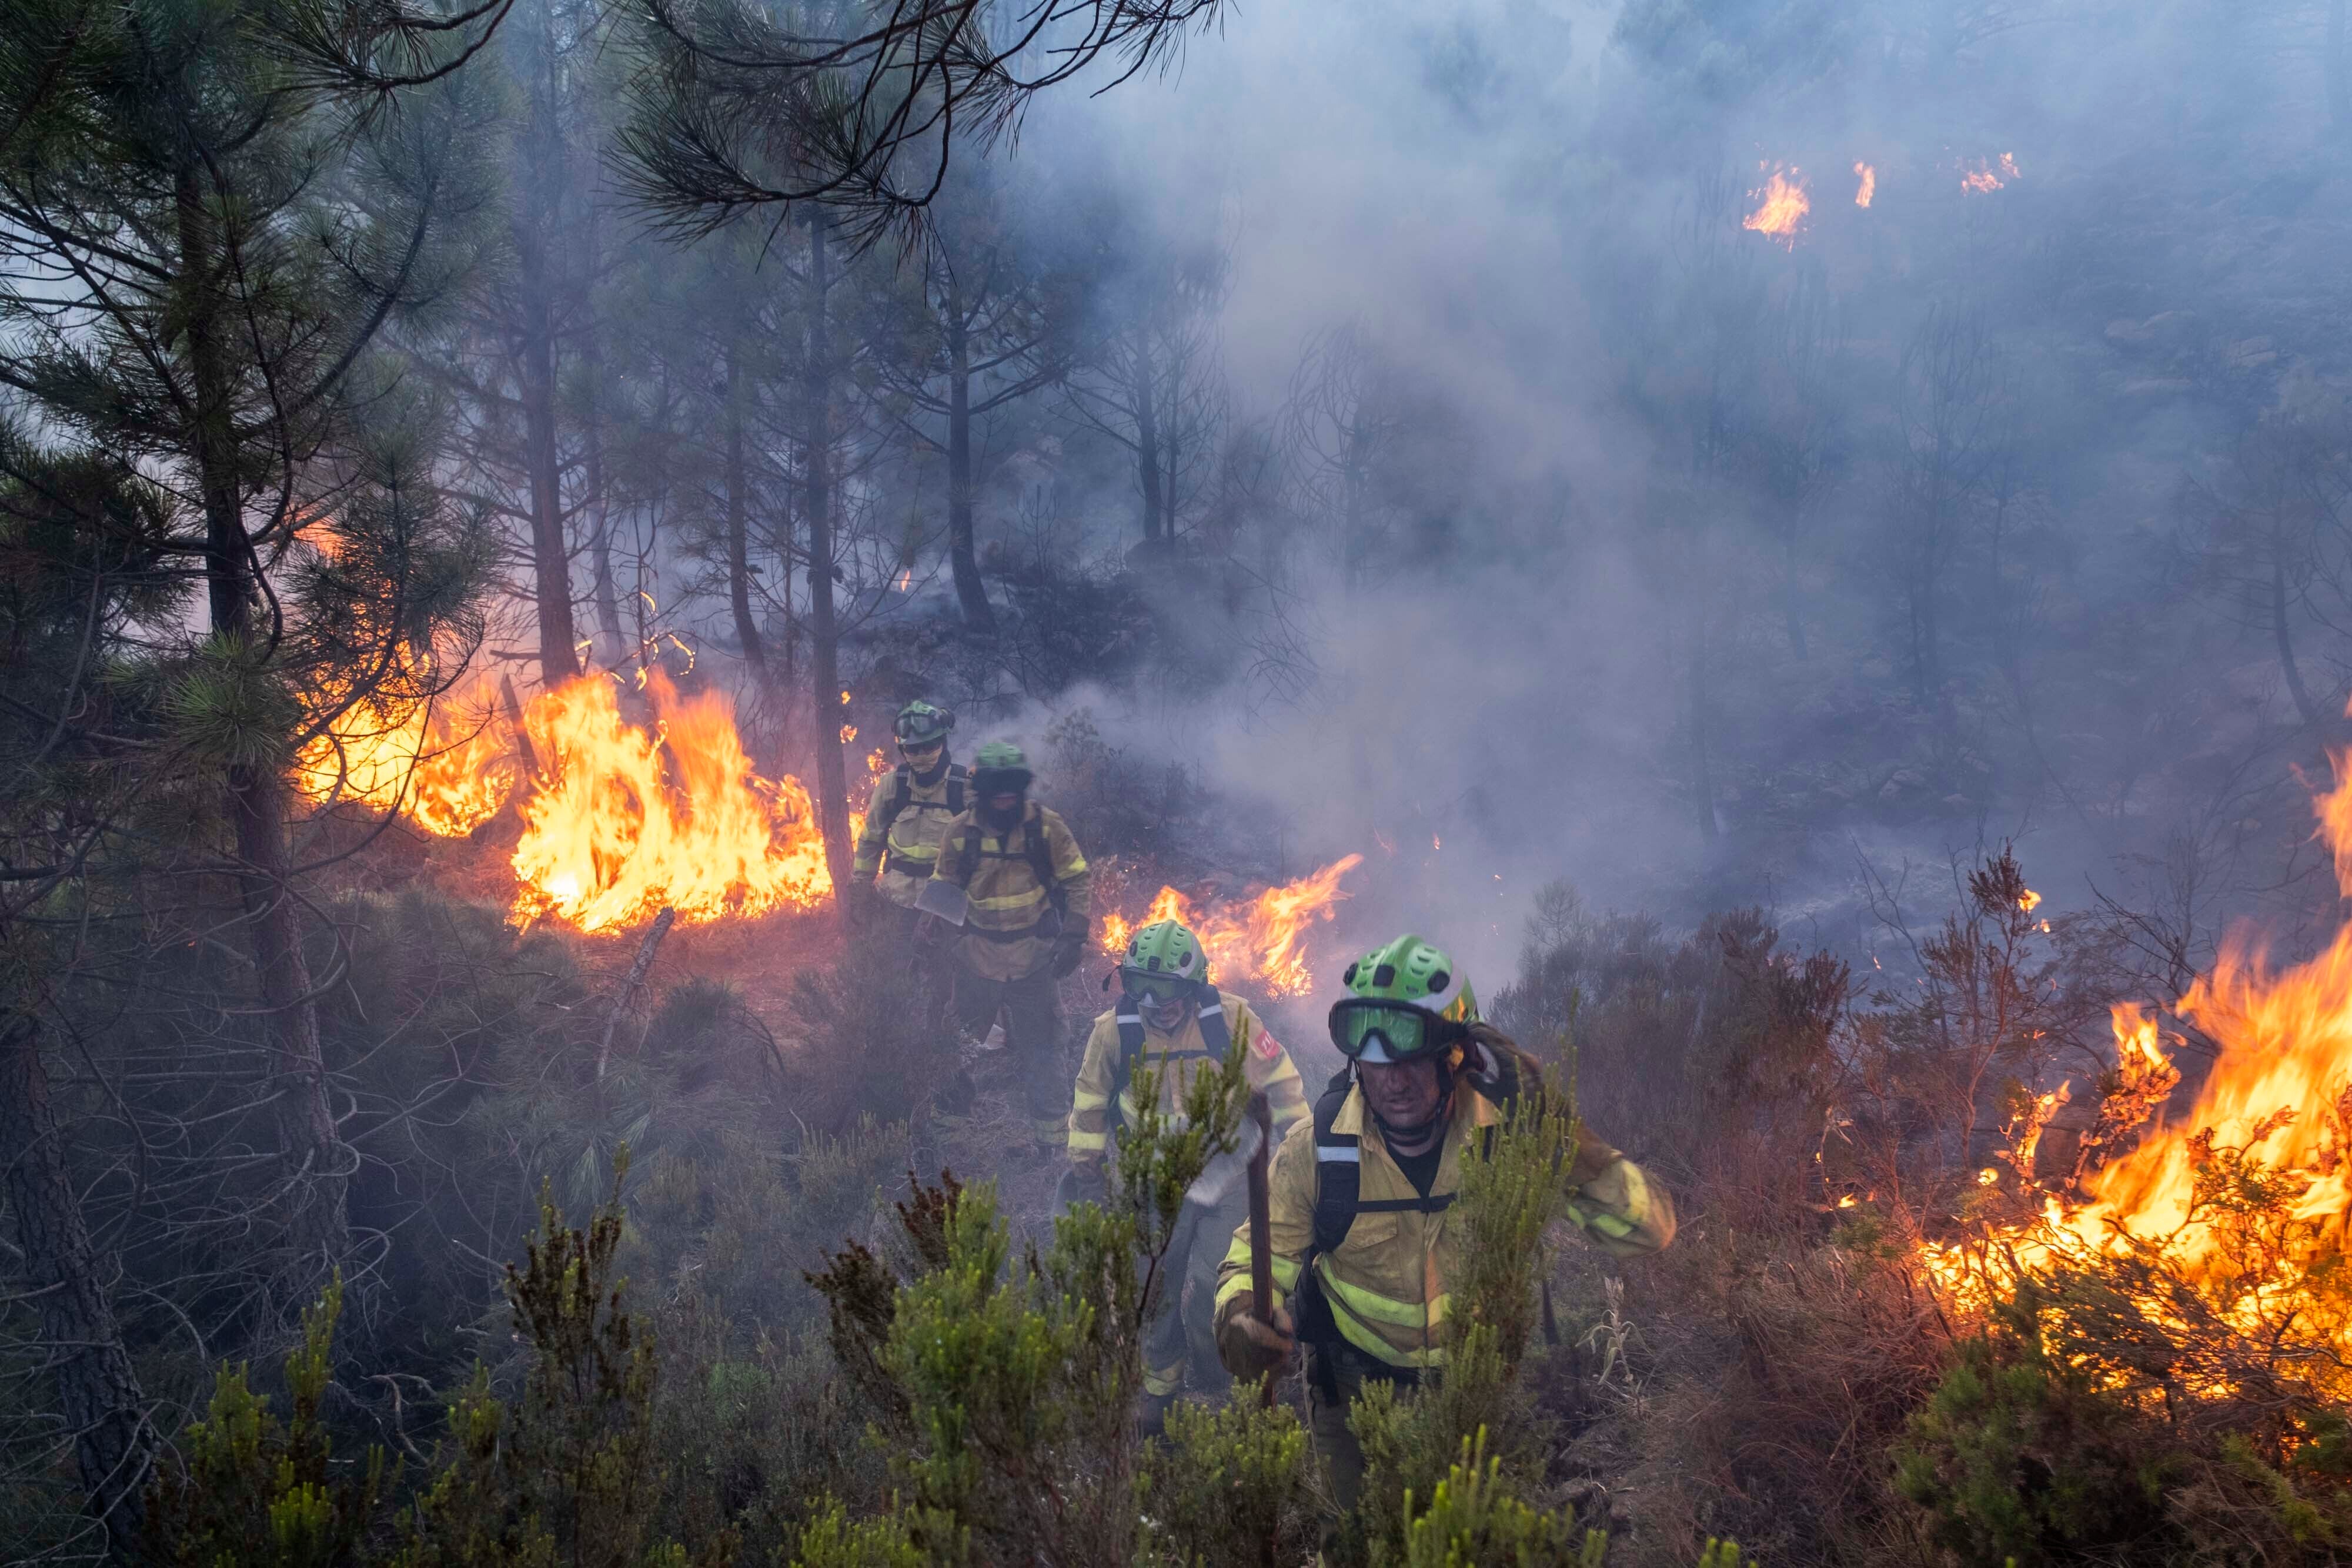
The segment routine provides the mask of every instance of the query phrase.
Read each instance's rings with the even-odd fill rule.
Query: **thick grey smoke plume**
[[[1451,491],[1406,501],[1374,570],[1358,573],[1301,535],[1289,562],[1318,678],[1297,703],[1265,703],[1241,686],[1123,722],[1283,810],[1298,862],[1389,843],[1426,862],[1390,922],[1458,925],[1507,949],[1533,886],[1565,874],[1600,902],[1675,908],[1758,898],[1862,946],[1861,867],[1918,869],[1906,895],[1930,906],[1948,894],[1948,858],[2011,836],[2062,908],[2185,853],[2236,866],[2297,841],[2310,821],[2294,769],[2319,754],[2279,733],[2280,669],[2214,583],[2211,507],[2230,508],[2231,444],[2298,408],[2340,412],[2346,364],[2326,246],[2343,238],[2342,104],[2328,99],[2325,6],[1922,4],[1871,7],[1632,4],[1262,6],[1234,14],[1168,80],[1039,113],[1020,155],[1097,171],[1171,235],[1230,242],[1232,271],[1216,332],[1236,416],[1280,423],[1309,345],[1349,322],[1411,388],[1398,440]],[[1786,343],[1809,309],[1823,319],[1811,413],[1823,431],[1792,501],[1769,469],[1802,360]],[[1811,210],[1785,238],[1741,226],[1780,176],[1802,186]],[[2221,708],[2263,781],[2194,764]],[[2341,708],[2335,638],[2312,621],[2308,675]],[[1938,617],[1932,672],[1910,671],[1922,606]],[[1970,407],[1935,432],[1937,363]],[[1922,441],[1960,445],[1958,475],[1923,476]]]

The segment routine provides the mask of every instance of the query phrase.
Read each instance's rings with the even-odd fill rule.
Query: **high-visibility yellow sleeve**
[[[1087,1039],[1074,1092],[1068,1127],[1069,1158],[1072,1166],[1092,1177],[1102,1171],[1108,1148],[1113,1071],[1118,1051],[1118,1030],[1115,1016],[1108,1011],[1097,1019]]]
[[[1656,1252],[1670,1245],[1678,1225],[1670,1195],[1633,1162],[1619,1155],[1596,1175],[1574,1188],[1568,1201],[1568,1216],[1597,1245],[1614,1257],[1628,1258]]]
[[[885,809],[896,786],[896,773],[883,774],[873,786],[856,846],[853,865],[854,873],[861,882],[870,879],[878,868],[886,851]]]
[[[1302,1077],[1288,1052],[1272,1034],[1246,1001],[1235,998],[1236,1015],[1231,1029],[1235,1041],[1244,1042],[1246,1076],[1252,1087],[1266,1094],[1273,1130],[1277,1139],[1286,1134],[1292,1126],[1310,1114]]]
[[[1311,1239],[1316,1175],[1316,1160],[1311,1121],[1295,1124],[1276,1150],[1269,1176],[1268,1237],[1271,1270],[1276,1298],[1267,1308],[1279,1307],[1294,1290]],[[1219,1270],[1215,1322],[1220,1333],[1237,1305],[1252,1292],[1253,1252],[1247,1221],[1237,1228]]]
[[[1041,814],[1055,879],[1065,897],[1064,929],[1085,934],[1089,925],[1091,904],[1091,873],[1086,857],[1060,815],[1048,810]]]

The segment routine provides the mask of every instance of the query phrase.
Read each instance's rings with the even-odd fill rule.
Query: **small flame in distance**
[[[1874,194],[1876,177],[1874,168],[1865,162],[1857,161],[1853,165],[1853,171],[1860,183],[1853,202],[1857,207],[1866,209],[1872,205]]]
[[[1978,159],[1973,169],[1963,163],[1961,167],[1961,183],[1965,192],[1986,193],[2000,189],[2007,183],[2020,178],[2021,174],[2012,154],[2004,152],[1996,162]]]
[[[1221,985],[1254,985],[1275,996],[1301,996],[1312,990],[1313,977],[1303,946],[1310,926],[1332,920],[1340,899],[1339,881],[1363,861],[1361,855],[1351,853],[1304,878],[1260,892],[1236,914],[1217,907],[1200,907],[1175,887],[1163,885],[1139,923],[1115,912],[1103,917],[1098,939],[1106,952],[1123,954],[1138,925],[1175,918],[1193,931],[1208,955],[1211,978]]]
[[[1769,171],[1766,183],[1749,192],[1750,199],[1761,204],[1742,221],[1743,229],[1759,233],[1793,251],[1798,234],[1810,211],[1810,198],[1799,170],[1791,165],[1785,170],[1774,165],[1759,165]]]

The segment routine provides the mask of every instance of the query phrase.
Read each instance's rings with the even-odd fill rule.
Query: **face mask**
[[[1000,812],[992,805],[984,802],[978,808],[978,815],[981,821],[992,829],[1000,832],[1009,831],[1020,822],[1025,813],[1025,799],[1016,802],[1008,811]]]

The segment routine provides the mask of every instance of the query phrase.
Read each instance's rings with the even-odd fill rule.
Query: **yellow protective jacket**
[[[1067,1132],[1071,1165],[1089,1178],[1102,1173],[1113,1126],[1135,1124],[1138,1110],[1130,1084],[1118,1082],[1122,1051],[1116,1009],[1098,1016],[1088,1037],[1075,1089]],[[1232,1049],[1244,1051],[1246,1081],[1267,1096],[1274,1134],[1277,1139],[1309,1114],[1302,1081],[1289,1055],[1242,998],[1224,994],[1220,1003]],[[1194,1077],[1210,1064],[1198,1016],[1187,1016],[1181,1030],[1170,1035],[1146,1026],[1139,1067],[1165,1068],[1158,1101],[1173,1131],[1185,1125],[1181,1108]]]
[[[977,805],[952,820],[943,836],[933,878],[964,890],[968,900],[965,923],[956,946],[956,955],[969,972],[983,980],[1022,980],[1045,967],[1055,942],[1045,917],[1053,904],[1032,861],[1031,836],[1042,838],[1045,861],[1064,900],[1059,930],[1084,937],[1090,915],[1091,876],[1087,861],[1060,815],[1032,801],[1010,835],[998,836],[977,820]]]
[[[1444,1364],[1449,1278],[1456,1271],[1460,1254],[1448,1211],[1369,1212],[1360,1207],[1340,1247],[1312,1259],[1318,1283],[1340,1336],[1360,1350],[1391,1365],[1417,1370]],[[1605,1250],[1619,1257],[1643,1255],[1668,1246],[1676,1227],[1671,1200],[1634,1164],[1590,1135],[1580,1135],[1576,1156],[1561,1178],[1570,1185],[1569,1217]],[[1296,1291],[1311,1248],[1318,1168],[1312,1120],[1297,1124],[1278,1149],[1270,1176],[1269,1238],[1277,1307]],[[1388,1153],[1359,1087],[1351,1086],[1331,1126],[1334,1133],[1358,1135],[1361,1206],[1421,1197]],[[1459,1192],[1463,1159],[1476,1158],[1485,1130],[1501,1120],[1496,1104],[1457,1080],[1446,1143],[1428,1197],[1443,1202]],[[1252,1251],[1248,1227],[1238,1227],[1219,1273],[1216,1323],[1221,1337],[1231,1314],[1246,1307],[1252,1285]]]
[[[906,768],[895,768],[876,779],[855,852],[854,876],[861,885],[872,880],[877,869],[881,870],[880,892],[891,904],[911,908],[924,883],[933,873],[941,842],[956,812],[970,803],[971,787],[961,768],[942,768],[940,778],[929,787],[917,782]],[[894,817],[889,808],[903,794]]]

